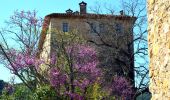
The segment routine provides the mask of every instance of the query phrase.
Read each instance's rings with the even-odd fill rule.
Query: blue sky
[[[42,17],[50,13],[59,12],[64,12],[69,8],[71,8],[73,11],[78,10],[79,10],[79,6],[78,3],[79,3],[83,0],[1,0],[0,3],[1,4],[0,9],[1,14],[0,19],[0,26],[2,26],[5,19],[6,21],[12,13],[13,15],[13,11],[17,10],[26,10],[24,11],[31,10],[37,10],[39,15]],[[94,6],[95,6],[96,2],[100,3],[101,4],[105,4],[105,3],[113,5],[113,8],[118,8],[120,4],[118,2],[122,0],[84,0],[87,4],[88,2],[88,8]]]
[[[1,0],[0,3],[1,4],[0,9],[1,14],[0,19],[0,28],[4,27],[5,26],[4,21],[9,19],[10,16],[14,14],[12,13],[16,10],[22,10],[26,11],[30,10],[30,11],[34,10],[38,11],[38,16],[44,18],[44,16],[51,13],[55,13],[59,12],[61,13],[70,8],[71,9],[74,11],[79,10],[79,6],[78,3],[79,3],[83,0]],[[122,9],[119,9],[121,0],[84,0],[87,4],[88,8],[87,6],[88,11],[90,11],[90,7],[95,7],[97,3],[101,4],[103,9],[104,7],[105,9],[104,5],[106,4],[108,8],[109,7],[114,8],[116,12],[118,12]],[[0,80],[9,81],[10,77],[12,76],[8,70],[1,65],[0,66]]]

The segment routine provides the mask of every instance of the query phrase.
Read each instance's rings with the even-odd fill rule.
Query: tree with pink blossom
[[[14,74],[19,77],[19,78],[29,89],[34,90],[36,86],[36,85],[44,83],[45,83],[46,78],[45,80],[42,75],[39,74],[39,65],[43,63],[43,59],[39,59],[36,57],[37,51],[38,53],[37,48],[40,35],[41,32],[42,20],[43,22],[42,18],[37,17],[37,12],[35,11],[17,11],[17,9],[11,17],[10,17],[9,21],[6,21],[7,27],[2,29],[0,32],[0,34],[2,38],[3,43],[0,45],[2,53],[1,52],[0,58],[2,62],[0,62]],[[10,44],[9,46],[8,39],[6,39],[7,35],[8,37],[12,36],[11,40],[9,40],[15,44],[12,48]]]
[[[50,71],[50,82],[52,86],[56,88],[56,90],[60,95],[63,94],[69,96],[70,96],[71,99],[74,99],[78,97],[80,100],[87,98],[85,95],[87,94],[87,89],[91,86],[96,82],[98,81],[99,77],[103,76],[102,75],[102,71],[98,68],[97,67],[98,62],[96,50],[88,45],[82,44],[74,44],[72,45],[66,46],[62,49],[65,49],[60,51],[64,51],[61,57],[65,56],[65,60],[67,61],[64,61],[65,65],[66,66],[58,67],[62,65],[56,64],[54,64],[59,66],[53,67],[52,67]],[[77,93],[77,88],[80,91],[78,92]],[[60,59],[60,56],[57,57]],[[56,61],[54,62],[58,62],[60,61]],[[64,92],[63,90],[64,87]]]
[[[133,92],[135,91],[132,90],[132,86],[131,86],[129,81],[124,77],[120,76],[117,76],[113,77],[113,78],[110,89],[111,89],[111,95],[113,95],[118,99],[119,98],[131,100],[132,98]]]
[[[29,88],[33,93],[45,93],[43,88],[41,92],[41,87],[48,85],[49,91],[54,91],[56,98],[59,97],[63,100],[75,100],[98,99],[103,99],[110,96],[121,97],[125,98],[131,95],[132,91],[128,82],[125,78],[121,77],[117,77],[113,78],[113,82],[111,82],[109,86],[111,91],[106,90],[107,86],[102,86],[103,78],[103,70],[97,67],[99,63],[97,51],[94,46],[88,44],[82,37],[77,35],[77,33],[73,31],[74,32],[65,33],[55,30],[53,32],[57,34],[57,38],[55,42],[57,48],[53,49],[50,55],[50,63],[47,63],[45,58],[40,58],[36,55],[40,53],[38,49],[38,44],[42,23],[42,19],[36,17],[36,11],[30,12],[20,11],[22,12],[16,11],[12,17],[11,17],[9,22],[7,22],[11,29],[4,29],[3,32],[5,33],[9,33],[15,36],[14,40],[20,48],[18,49],[10,47],[9,46],[4,37],[4,35],[1,31],[1,35],[4,41],[4,44],[0,46],[2,50],[1,58],[5,66],[14,74],[18,76],[25,86]],[[41,69],[41,65],[44,65],[48,68],[43,73]],[[96,96],[90,96],[90,94],[94,94]],[[106,93],[107,95],[102,96]],[[13,29],[15,31],[10,31]]]

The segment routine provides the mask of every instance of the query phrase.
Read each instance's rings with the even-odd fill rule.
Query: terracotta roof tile
[[[91,13],[83,14],[77,13],[79,14],[75,13],[54,13],[47,15],[48,17],[53,18],[61,18],[59,17],[63,18],[62,17],[66,18],[67,17],[82,18],[113,18],[111,17],[118,19],[134,19],[132,18],[136,19],[136,17],[129,16],[125,15],[116,15],[102,14],[95,14]]]

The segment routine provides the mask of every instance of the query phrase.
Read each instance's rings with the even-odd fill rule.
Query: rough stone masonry
[[[149,22],[148,27],[148,31],[149,35],[148,37],[149,43],[149,47],[150,65],[150,87],[149,87],[152,94],[152,100],[170,100],[170,0],[148,0],[148,5],[147,3],[148,9],[148,20]]]

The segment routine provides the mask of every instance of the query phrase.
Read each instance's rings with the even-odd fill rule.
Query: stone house
[[[123,11],[120,12],[120,15],[97,14],[92,13],[88,13],[86,9],[88,4],[84,2],[80,2],[82,3],[79,3],[80,8],[80,12],[78,11],[73,12],[71,9],[66,10],[66,13],[54,13],[50,14],[45,17],[45,21],[41,35],[39,45],[40,55],[39,53],[40,58],[43,57],[49,59],[52,52],[55,48],[57,44],[55,43],[56,35],[57,33],[52,31],[55,30],[59,30],[56,32],[70,32],[76,30],[77,34],[80,35],[90,43],[90,44],[95,45],[99,53],[99,55],[100,67],[106,69],[106,77],[110,78],[110,76],[117,75],[126,75],[131,81],[133,85],[134,83],[134,66],[133,45],[133,30],[132,30],[134,23],[136,19],[135,17],[128,16],[123,13]],[[45,34],[48,32],[50,34]]]

